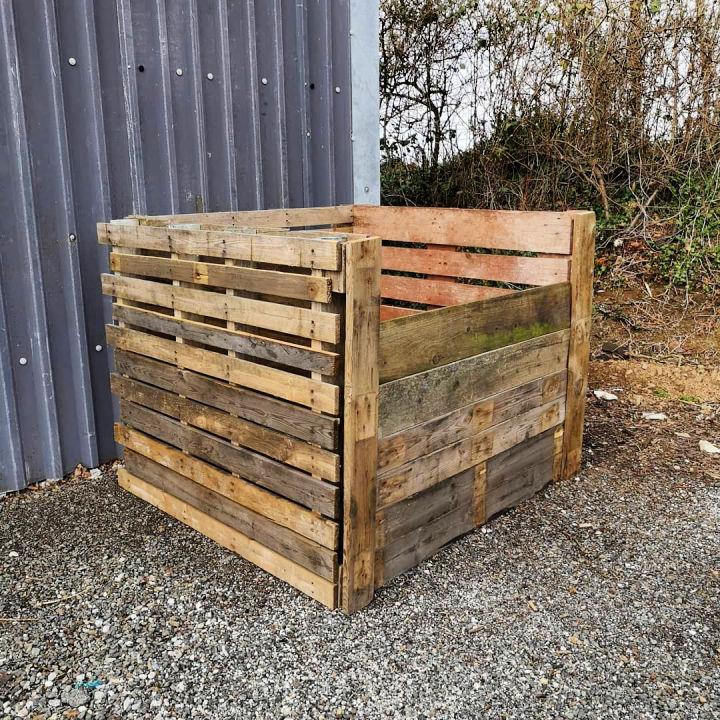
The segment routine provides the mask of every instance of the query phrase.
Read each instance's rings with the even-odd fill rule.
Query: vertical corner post
[[[563,458],[561,478],[569,478],[579,470],[581,461],[583,430],[589,363],[593,283],[595,214],[591,212],[575,212],[572,218],[572,248],[570,274],[571,290],[571,308],[566,405],[566,414],[563,436]]]
[[[345,272],[346,280],[343,437],[343,543],[340,603],[345,613],[350,614],[366,606],[373,599],[375,583],[374,575],[376,534],[376,491],[378,436],[378,395],[379,383],[378,360],[380,289],[380,238],[374,237],[347,242]]]

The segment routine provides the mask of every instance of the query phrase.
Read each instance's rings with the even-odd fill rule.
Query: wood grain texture
[[[221,437],[238,445],[261,453],[281,462],[332,482],[340,482],[340,459],[337,454],[248,421],[212,407],[161,389],[117,374],[111,374],[111,389],[118,397],[160,412],[184,423]]]
[[[332,293],[332,282],[327,278],[298,274],[225,265],[213,263],[113,252],[110,256],[110,266],[113,272],[178,281],[189,283],[235,289],[287,298],[326,303],[330,301]]]
[[[473,436],[456,442],[432,453],[378,475],[377,508],[381,509],[429,488],[445,479],[483,462],[516,444],[556,426],[564,420],[564,403],[561,399],[533,409]]]
[[[418,314],[425,311],[410,308],[391,306],[393,305],[381,305],[379,316],[380,321],[383,322],[397,318]]]
[[[176,336],[189,341],[206,345],[294,368],[331,375],[337,371],[339,360],[339,353],[319,350],[261,335],[228,329],[202,322],[178,318],[162,313],[144,309],[114,305],[113,310],[113,318],[120,323],[157,333]]]
[[[474,529],[473,507],[471,502],[467,502],[417,528],[385,548],[383,558],[383,579],[385,583],[422,562],[438,552],[441,548],[452,540]]]
[[[337,343],[339,339],[339,316],[326,312],[318,312],[309,309],[204,290],[195,289],[135,278],[105,274],[101,276],[103,294],[174,310],[243,324],[305,338]]]
[[[366,606],[373,598],[374,590],[377,448],[377,430],[378,378],[377,359],[380,297],[379,292],[381,242],[379,238],[350,241],[346,246],[346,304],[343,445],[343,549],[341,594],[343,610],[349,614]]]
[[[229,385],[181,368],[140,355],[119,350],[115,352],[116,371],[127,376],[225,411],[260,425],[332,450],[337,449],[339,442],[339,419],[313,412],[308,409],[239,387]]]
[[[384,298],[437,306],[448,306],[462,304],[513,293],[513,290],[489,286],[482,286],[458,282],[453,278],[438,278],[432,279],[383,274],[381,278],[381,294]]]
[[[343,240],[339,238],[329,239],[309,238],[305,236],[295,236],[290,232],[274,235],[236,230],[211,230],[170,227],[132,226],[100,223],[97,227],[99,243],[121,247],[152,250],[188,255],[214,257],[295,267],[335,270],[340,268],[340,246]],[[183,220],[184,225],[192,221]]]
[[[339,491],[337,486],[323,481],[259,454],[232,444],[198,429],[190,427],[154,411],[121,399],[120,408],[122,421],[136,430],[180,449],[200,459],[236,474],[245,479],[333,519],[338,518]]]
[[[567,328],[570,321],[570,284],[562,283],[457,306],[444,308],[383,323],[380,329],[379,356],[381,383],[420,372],[501,347]]]
[[[131,216],[143,224],[152,224],[160,226],[181,222],[185,222],[243,227],[280,227],[285,228],[344,224],[352,223],[353,214],[351,205],[339,205],[337,206],[241,211],[150,216],[144,215]]]
[[[588,378],[592,305],[594,253],[594,238],[595,216],[593,212],[573,213],[573,241],[571,271],[571,317],[568,368],[567,408],[564,432],[564,460],[562,474],[563,478],[570,478],[579,471],[581,461],[583,429]]]
[[[237,503],[218,493],[194,482],[145,456],[128,450],[125,455],[125,464],[127,471],[171,495],[185,502],[222,523],[236,530],[325,579],[335,582],[337,574],[337,554],[302,536]]]
[[[127,449],[151,459],[155,462],[273,521],[329,549],[337,549],[339,536],[337,523],[322,517],[304,507],[187,454],[169,445],[124,425],[115,424],[115,439]]]
[[[569,278],[569,262],[565,257],[528,257],[524,256],[483,254],[460,251],[456,248],[424,248],[384,246],[382,250],[382,269],[436,275],[537,286],[566,282]]]
[[[381,551],[409,533],[456,508],[471,505],[473,500],[475,471],[471,468],[447,479],[420,493],[385,508],[377,513],[377,549]]]
[[[566,397],[566,370],[558,372],[496,394],[442,416],[380,439],[378,453],[378,466],[381,473],[443,448],[463,439],[476,435],[486,429],[521,415],[535,408]]]
[[[562,330],[484,353],[420,373],[389,382],[380,386],[379,419],[380,437],[384,438],[408,427],[422,423],[511,388],[560,371],[567,365],[568,331]]]
[[[551,428],[537,436],[520,443],[487,461],[486,493],[486,514],[488,519],[501,511],[515,506],[535,494],[551,481],[554,455],[554,436],[555,428]]]
[[[206,536],[224,547],[233,551],[264,570],[272,574],[331,609],[335,608],[336,588],[335,584],[318,576],[279,554],[182,501],[121,469],[118,474],[118,482],[121,487]]]
[[[571,221],[568,213],[452,209],[440,208],[388,207],[364,205],[354,205],[353,211],[355,231],[376,235],[386,239],[408,242],[480,247],[484,248],[566,254],[570,252]]]
[[[180,343],[126,328],[108,325],[106,331],[108,343],[116,348],[139,354],[195,371],[261,392],[310,407],[321,412],[335,414],[339,413],[339,387],[275,368]]]

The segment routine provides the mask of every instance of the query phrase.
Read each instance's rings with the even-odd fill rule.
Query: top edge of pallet
[[[128,219],[138,220],[141,224],[157,225],[161,226],[178,223],[201,223],[239,225],[275,225],[281,227],[316,226],[352,223],[352,204],[331,206],[300,208],[286,208],[259,210],[161,215],[145,215],[137,214],[128,216]]]

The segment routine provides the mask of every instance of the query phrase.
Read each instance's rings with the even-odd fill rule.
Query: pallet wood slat
[[[379,509],[411,496],[451,476],[485,461],[529,437],[533,437],[563,422],[565,413],[564,404],[560,399],[543,406],[537,407],[519,416],[411,461],[404,465],[378,474],[377,500]]]
[[[260,335],[220,327],[187,319],[181,319],[162,313],[145,309],[115,305],[113,309],[113,318],[119,322],[151,332],[180,337],[186,340],[220,349],[303,370],[329,375],[333,375],[337,370],[339,359],[339,353],[314,349],[304,346]]]
[[[446,306],[457,305],[514,293],[510,289],[462,283],[450,278],[435,279],[411,277],[387,274],[382,274],[381,279],[381,294],[383,298],[437,306]]]
[[[372,599],[374,591],[376,487],[377,458],[378,377],[377,362],[380,295],[380,237],[350,242],[346,249],[346,327],[345,353],[343,477],[344,499],[343,521],[344,529],[341,598],[343,608],[348,614],[367,605]]]
[[[297,504],[252,483],[237,477],[169,445],[124,425],[115,424],[115,439],[129,450],[144,456],[165,467],[255,512],[263,515],[274,523],[287,528],[329,549],[336,549],[338,545],[338,524],[319,515]]]
[[[529,411],[565,396],[567,374],[565,369],[555,373],[491,396],[438,417],[383,438],[379,441],[378,464],[379,472],[383,473],[463,439],[473,436],[495,425],[520,416]]]
[[[356,231],[379,235],[385,239],[416,243],[437,243],[445,245],[473,246],[494,249],[564,254],[570,253],[570,219],[566,213],[451,209],[441,208],[378,207],[365,205],[355,205],[353,212]]]
[[[275,524],[264,516],[240,505],[213,491],[198,484],[142,455],[127,450],[125,458],[125,466],[128,472],[234,529],[323,578],[332,581],[336,580],[337,566],[335,553],[282,526]]]
[[[339,270],[341,258],[338,239],[309,238],[305,236],[293,237],[291,233],[264,235],[233,230],[212,230],[166,227],[113,225],[100,223],[97,228],[99,243],[120,247],[239,260],[295,267]]]
[[[171,285],[148,280],[110,275],[102,275],[102,289],[104,294],[161,307],[272,330],[305,338],[337,343],[339,339],[339,317],[334,314],[270,302]]]
[[[106,329],[107,342],[114,347],[150,357],[255,390],[266,393],[331,414],[337,414],[339,410],[339,387],[271,367],[250,362],[240,358],[236,358],[149,335],[126,328],[109,325]]]
[[[283,556],[182,501],[121,469],[118,474],[118,481],[121,487],[220,544],[291,585],[331,609],[335,607],[336,585],[320,577]]]
[[[98,226],[98,241],[110,246],[110,275],[102,276],[103,291],[113,297],[113,324],[106,331],[116,361],[110,384],[121,409],[115,437],[125,448],[126,467],[118,474],[121,486],[326,605],[351,614],[370,604],[376,590],[500,512],[526,500],[551,481],[569,477],[579,469],[590,328],[594,214],[581,212],[514,212],[350,206],[135,217]]]
[[[562,474],[566,478],[575,474],[580,467],[585,404],[589,363],[593,281],[595,215],[591,212],[573,214],[572,257],[571,284],[572,284],[570,342],[568,363],[567,419],[564,430],[564,458]]]
[[[224,265],[213,263],[146,256],[116,252],[110,254],[110,267],[113,272],[178,281],[203,285],[237,289],[295,299],[327,303],[332,298],[332,281],[326,278],[275,271]]]
[[[569,262],[566,258],[546,257],[530,257],[510,255],[497,255],[463,252],[452,249],[431,247],[426,249],[407,247],[384,246],[382,252],[382,269],[389,270],[411,272],[516,284],[523,284],[537,286],[565,282],[569,280]]]
[[[486,488],[486,517],[491,517],[501,511],[515,506],[538,492],[551,480],[554,455],[554,427],[545,432],[521,442],[487,461]]]
[[[380,410],[379,425],[381,438],[447,413],[487,397],[495,392],[506,390],[559,371],[566,366],[568,343],[568,330],[563,330],[497,349],[380,385]]]
[[[570,323],[570,285],[563,283],[530,290],[507,297],[501,297],[425,312],[414,316],[383,323],[380,329],[380,343],[379,358],[381,383],[427,370],[478,354],[567,328]]]
[[[130,216],[143,224],[153,224],[160,226],[183,222],[245,227],[281,227],[286,228],[312,226],[337,225],[352,223],[353,217],[352,205],[340,205],[338,206],[240,211],[151,216],[141,215]]]
[[[448,478],[422,492],[377,511],[378,536],[377,541],[378,550],[383,554],[384,549],[418,528],[458,507],[470,505],[474,492],[474,469],[472,468]]]
[[[320,480],[259,454],[234,445],[203,431],[188,426],[147,408],[122,400],[120,404],[120,417],[124,423],[141,432],[187,452],[203,460],[235,473],[241,477],[333,519],[338,517],[339,494],[337,486]]]
[[[415,309],[382,304],[380,308],[379,320],[383,322],[397,318],[419,314],[423,311]]]
[[[119,398],[150,408],[184,423],[226,439],[236,444],[261,453],[281,462],[315,475],[331,482],[339,482],[340,465],[339,455],[237,417],[225,412],[144,383],[113,374],[111,378],[111,389]]]
[[[233,414],[255,423],[331,450],[337,449],[339,441],[339,418],[312,412],[307,408],[264,395],[238,386],[233,386],[182,368],[133,353],[117,350],[115,354],[116,370],[123,375],[161,388]]]

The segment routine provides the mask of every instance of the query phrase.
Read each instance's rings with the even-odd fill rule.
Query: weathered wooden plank
[[[333,581],[337,580],[337,554],[272,521],[185,477],[143,455],[127,450],[125,454],[125,465],[128,472],[234,529],[327,580]]]
[[[174,364],[262,392],[310,407],[319,411],[337,415],[339,408],[339,387],[271,367],[180,343],[126,328],[108,325],[106,329],[108,343],[120,349],[151,357],[161,361]]]
[[[392,306],[390,305],[381,305],[379,316],[380,322],[384,322],[390,320],[401,317],[409,316],[418,314],[425,311],[409,308]]]
[[[327,278],[298,274],[194,261],[112,252],[110,256],[110,267],[115,272],[180,281],[200,285],[206,285],[266,294],[280,297],[327,303],[332,298],[332,282]]]
[[[458,507],[465,507],[473,502],[475,470],[471,468],[447,479],[428,489],[393,505],[389,506],[377,513],[377,541],[376,546],[379,550],[420,527]]]
[[[381,439],[378,450],[378,472],[384,472],[450,445],[459,440],[473,436],[488,428],[525,413],[535,408],[564,397],[566,393],[566,370],[558,372],[496,394],[442,416],[411,427]]]
[[[163,313],[137,308],[114,305],[113,310],[113,318],[120,322],[154,332],[171,335],[195,342],[295,368],[332,376],[337,371],[339,358],[337,353],[307,347],[260,335],[218,327],[218,326],[186,319],[179,319]]]
[[[472,502],[468,502],[465,506],[458,507],[420,527],[395,541],[384,549],[383,564],[383,579],[384,583],[414,567],[434,554],[450,541],[472,530],[474,526]]]
[[[382,438],[486,398],[492,394],[522,385],[538,378],[558,372],[567,365],[568,330],[562,330],[484,353],[420,373],[389,382],[380,386],[379,426]]]
[[[336,206],[301,208],[289,208],[264,210],[162,215],[149,216],[145,215],[135,215],[130,217],[138,219],[141,224],[164,225],[179,223],[194,223],[244,227],[280,227],[285,228],[344,224],[353,223],[352,205],[340,205]]]
[[[346,246],[346,302],[343,449],[343,558],[341,591],[343,610],[349,614],[367,605],[372,599],[374,592],[377,438],[378,369],[377,362],[379,315],[380,238],[370,238],[365,240],[352,240]]]
[[[237,417],[225,412],[150,385],[115,374],[111,374],[111,391],[121,398],[157,411],[190,425],[214,434],[240,446],[262,453],[274,459],[332,482],[340,482],[340,457],[329,451]]]
[[[573,241],[571,267],[571,284],[572,288],[570,338],[568,358],[568,380],[566,421],[564,431],[564,458],[562,476],[568,478],[578,472],[581,463],[583,428],[588,377],[592,305],[594,253],[594,238],[595,216],[593,212],[573,212]]]
[[[487,461],[486,492],[486,514],[488,518],[507,508],[513,507],[535,494],[551,481],[554,455],[554,435],[555,429],[551,428],[542,434],[524,441]]]
[[[336,585],[318,576],[279,554],[178,499],[121,469],[118,474],[118,482],[121,487],[187,525],[226,548],[235,552],[249,561],[332,609],[336,602]]]
[[[382,269],[493,281],[516,284],[535,285],[546,285],[569,281],[569,260],[562,257],[533,257],[474,253],[445,248],[421,248],[384,246],[382,250]]]
[[[354,231],[377,235],[385,239],[417,243],[431,243],[510,250],[566,254],[570,252],[571,221],[568,213],[454,209],[440,208],[384,207],[365,205],[354,205],[353,210]]]
[[[381,278],[381,294],[383,298],[405,301],[438,306],[448,306],[461,304],[514,293],[510,289],[461,283],[449,278],[435,279],[402,276],[383,274]]]
[[[136,248],[182,254],[233,259],[295,267],[335,270],[340,268],[340,246],[344,240],[337,238],[309,238],[305,236],[295,236],[290,232],[274,235],[266,235],[238,230],[212,230],[171,227],[133,226],[100,223],[97,227],[99,243],[127,248]]]
[[[335,343],[339,341],[339,316],[332,313],[316,311],[304,308],[203,290],[199,290],[140,279],[107,274],[101,276],[103,293],[130,300],[219,319],[271,330],[301,337]]]
[[[115,364],[118,372],[141,381],[220,409],[250,421],[332,450],[338,448],[339,419],[313,412],[308,409],[238,387],[232,386],[175,366],[136,354],[117,350],[115,354]]]
[[[569,327],[570,315],[570,284],[562,283],[457,306],[438,309],[384,323],[380,329],[379,359],[381,383],[434,368],[448,363]]]
[[[400,467],[378,474],[377,507],[382,509],[424,490],[445,479],[476,465],[526,439],[541,433],[564,421],[564,401],[558,400],[530,411],[523,415],[513,418],[471,437],[461,440],[439,450],[414,460]]]
[[[122,421],[137,430],[183,450],[201,459],[214,464],[289,499],[293,500],[332,519],[336,519],[338,515],[339,489],[335,486],[244,448],[238,447],[205,432],[180,423],[144,407],[122,400],[120,404]]]
[[[232,475],[166,444],[124,425],[115,424],[115,441],[136,453],[143,455],[185,477],[247,508],[268,518],[277,524],[287,528],[329,549],[337,549],[339,536],[337,523],[322,517],[310,510],[243,479]]]

